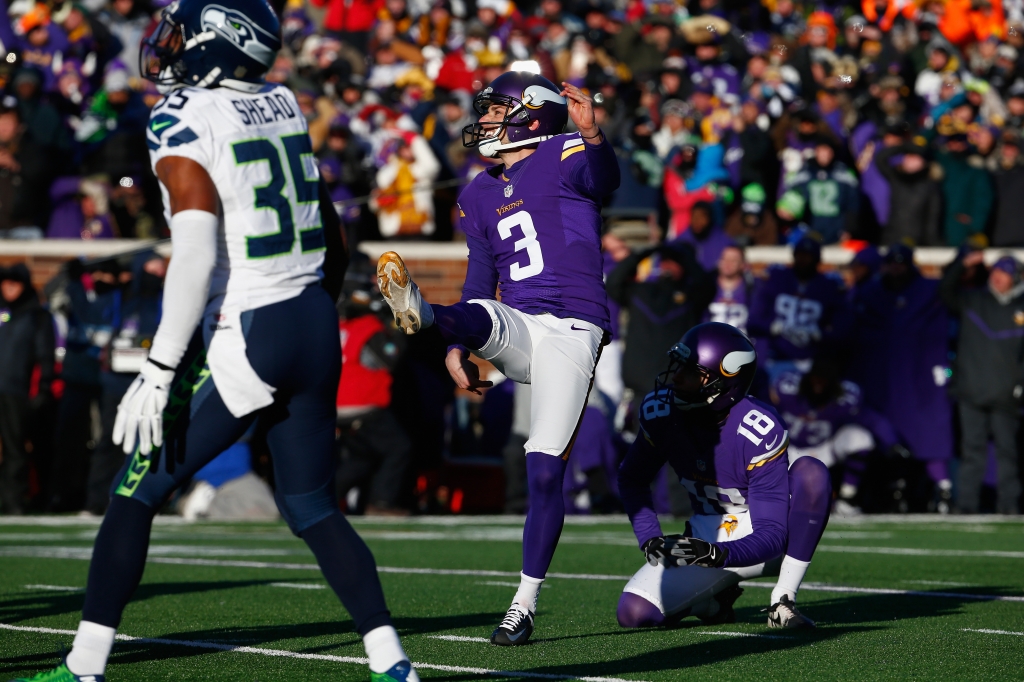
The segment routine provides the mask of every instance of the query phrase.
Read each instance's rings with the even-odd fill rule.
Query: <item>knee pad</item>
[[[279,490],[275,492],[275,500],[282,516],[293,533],[297,536],[303,531],[335,513],[340,513],[332,479],[321,487],[311,492],[294,495],[285,495]]]
[[[621,627],[628,628],[655,627],[664,623],[666,617],[657,606],[639,595],[629,592],[623,592],[618,603],[617,614],[617,620]]]

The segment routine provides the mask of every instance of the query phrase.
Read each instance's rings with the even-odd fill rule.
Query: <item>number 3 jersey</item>
[[[459,198],[460,221],[469,245],[469,263],[462,300],[493,299],[499,285],[502,303],[528,314],[550,313],[557,317],[582,319],[610,332],[600,239],[602,197],[617,189],[620,178],[616,156],[608,141],[592,146],[575,133],[555,136],[540,143],[534,153],[507,169],[500,165],[477,175]]]
[[[170,156],[187,157],[202,166],[213,180],[220,198],[222,212],[216,264],[211,283],[208,308],[219,306],[248,310],[289,299],[320,279],[325,247],[319,207],[318,175],[305,120],[290,89],[270,83],[257,92],[248,93],[226,88],[181,88],[170,93],[153,108],[147,128],[147,141],[154,170],[160,159]],[[161,185],[165,207],[169,207],[167,190]]]
[[[693,526],[707,526],[705,517],[718,517],[726,527],[726,538],[731,535],[729,525],[738,526],[737,516],[748,514],[753,533],[724,543],[729,549],[728,566],[747,566],[757,564],[777,556],[784,550],[789,506],[788,459],[786,455],[789,439],[784,422],[772,406],[748,396],[733,406],[723,425],[707,424],[705,410],[682,411],[672,406],[671,399],[651,392],[645,399],[640,410],[639,433],[620,468],[619,483],[623,502],[640,544],[662,534],[651,502],[650,483],[667,461],[689,493],[694,516],[691,520]]]

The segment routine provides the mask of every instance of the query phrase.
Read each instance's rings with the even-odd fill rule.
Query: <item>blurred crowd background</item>
[[[340,305],[344,369],[338,404],[339,495],[352,514],[522,512],[527,506],[523,451],[530,390],[504,381],[481,397],[455,392],[440,361],[444,343],[430,334],[398,338],[383,308],[360,243],[463,240],[453,209],[462,186],[493,162],[462,146],[461,129],[476,118],[472,99],[492,78],[509,69],[529,70],[585,88],[594,99],[599,124],[616,149],[623,184],[605,202],[605,272],[616,338],[603,355],[566,482],[566,498],[578,513],[617,510],[615,468],[635,434],[635,409],[662,368],[666,350],[692,325],[711,319],[735,324],[757,341],[761,370],[754,392],[784,413],[797,454],[821,457],[834,470],[838,511],[1020,512],[1019,429],[1024,383],[1024,289],[1021,266],[1012,256],[983,260],[986,247],[1024,247],[1024,0],[836,0],[819,3],[784,0],[288,0],[279,10],[285,46],[267,77],[296,91],[318,160],[355,257]],[[162,8],[148,0],[88,0],[50,4],[0,0],[0,236],[6,240],[160,238],[169,235],[144,139],[149,110],[161,96],[138,73],[138,46]],[[100,514],[123,456],[109,441],[116,405],[141,364],[159,319],[164,258],[141,249],[119,258],[72,260],[39,292],[26,265],[13,265],[0,274],[0,512],[71,511]],[[273,514],[268,454],[258,427],[168,505],[185,516]],[[957,255],[939,278],[923,276],[914,263],[915,247],[955,246]],[[751,271],[744,259],[748,245],[789,245],[794,263]],[[661,511],[685,514],[688,501],[669,475],[658,482]],[[823,271],[820,247],[838,243],[857,253],[848,268]]]

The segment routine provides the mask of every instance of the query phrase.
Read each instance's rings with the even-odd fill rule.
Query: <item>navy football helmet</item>
[[[750,340],[738,328],[716,321],[693,326],[669,352],[669,366],[656,380],[656,394],[664,400],[671,399],[677,408],[685,410],[707,407],[715,411],[727,410],[747,395],[756,371],[756,352]]]
[[[140,71],[143,76],[161,86],[184,85],[212,89],[221,85],[252,91],[262,86],[264,75],[272,65],[281,46],[279,21],[270,6],[263,0],[177,0],[166,8],[156,29],[143,41],[140,52]]]
[[[477,147],[482,156],[495,157],[502,151],[533,145],[562,133],[568,120],[568,106],[565,98],[560,95],[561,90],[553,83],[542,76],[524,71],[509,71],[498,77],[474,98],[474,108],[480,116],[486,115],[492,105],[504,106],[504,112],[502,121],[479,122],[466,126],[463,130],[463,144],[467,147]],[[531,130],[530,125],[535,121],[540,122],[538,128]],[[507,131],[508,142],[502,144],[501,137]]]

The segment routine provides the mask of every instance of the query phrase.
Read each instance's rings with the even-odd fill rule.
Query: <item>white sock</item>
[[[771,594],[771,605],[778,603],[783,595],[788,596],[791,601],[796,602],[796,596],[810,562],[797,560],[786,554],[781,565],[779,577],[776,585]]]
[[[105,667],[114,641],[116,630],[112,628],[88,621],[81,621],[78,628],[71,652],[67,655],[66,662],[68,669],[78,676],[89,675],[104,675]]]
[[[531,613],[536,613],[538,597],[544,579],[535,579],[521,572],[521,582],[515,597],[513,601]]]
[[[377,673],[382,673],[386,672],[399,662],[409,660],[402,647],[395,628],[391,626],[382,626],[372,630],[363,636],[363,642],[369,661],[370,671]],[[411,676],[408,680],[414,680]]]

